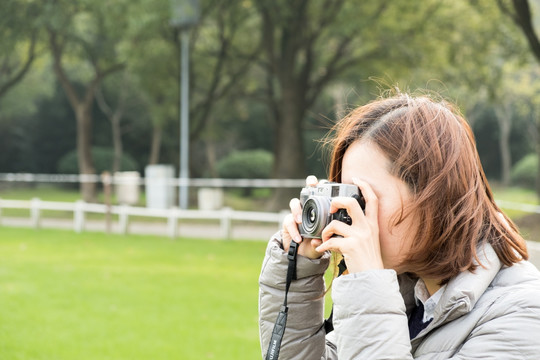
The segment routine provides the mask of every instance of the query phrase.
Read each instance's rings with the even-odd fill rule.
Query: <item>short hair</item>
[[[376,145],[391,162],[391,173],[406,183],[413,194],[411,203],[404,204],[402,212],[394,217],[392,226],[401,223],[406,216],[413,216],[417,222],[416,231],[405,235],[414,237],[412,245],[404,260],[408,270],[418,276],[439,279],[443,285],[459,273],[466,270],[474,271],[480,263],[477,252],[481,243],[491,244],[502,263],[508,266],[528,258],[526,243],[519,233],[516,226],[497,206],[482,167],[471,128],[455,106],[445,101],[439,101],[425,95],[415,97],[405,94],[398,94],[388,98],[382,98],[357,108],[336,124],[331,142],[333,149],[329,177],[331,181],[341,182],[342,161],[347,148],[358,139],[367,140]]]

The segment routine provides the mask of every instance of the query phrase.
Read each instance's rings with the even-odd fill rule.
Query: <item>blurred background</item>
[[[0,284],[0,298],[13,289],[12,305],[17,308],[36,272],[45,271],[38,267],[19,283],[8,275],[49,256],[25,257],[29,247],[41,238],[62,237],[47,227],[129,234],[149,234],[196,240],[214,238],[263,240],[276,230],[291,197],[296,197],[308,173],[325,179],[329,152],[323,140],[336,120],[352,109],[396,88],[417,93],[436,93],[457,104],[473,128],[483,166],[501,206],[520,227],[527,240],[540,240],[540,165],[540,3],[536,0],[395,0],[389,1],[323,0],[2,0],[0,7],[0,217],[1,249],[0,279],[15,287]],[[256,313],[252,316],[238,336],[239,344],[249,337],[247,353],[225,341],[214,350],[197,346],[190,355],[172,347],[167,358],[249,358],[257,353]],[[26,332],[0,345],[14,350],[1,358],[81,358],[77,351],[61,354],[35,343],[36,351],[22,356],[18,344],[29,338]],[[107,350],[97,347],[88,350],[99,358],[137,358],[113,351],[120,338],[110,335]],[[59,263],[72,261],[73,243],[61,241],[52,248],[66,255]],[[137,250],[111,235],[102,235],[123,250],[129,261]],[[214,264],[218,255],[208,250],[222,245],[209,241],[200,256]],[[139,242],[161,243],[165,255],[179,246],[169,241],[137,238]],[[250,269],[256,283],[259,261],[257,256]],[[15,230],[11,226],[41,229],[40,233]],[[50,314],[62,307],[57,304],[40,312]],[[103,249],[99,245],[91,259],[99,259]],[[256,293],[256,285],[248,283],[246,293]],[[12,322],[24,324],[24,311]],[[59,288],[73,295],[80,288]],[[111,312],[111,303],[95,313]],[[96,325],[96,332],[110,327],[104,323]],[[264,243],[259,246],[253,253],[263,255]],[[249,304],[256,310],[256,294]],[[132,309],[132,316],[140,316],[140,309]],[[129,350],[130,339],[122,338]]]
[[[301,181],[264,183],[253,187],[234,182],[192,182],[188,191],[186,179],[304,179],[308,173],[325,179],[329,150],[321,142],[335,121],[352,109],[392,89],[416,92],[435,92],[458,105],[474,129],[484,170],[502,199],[535,203],[539,189],[540,44],[535,26],[539,19],[537,1],[516,0],[436,1],[335,1],[213,0],[62,1],[3,0],[1,7],[0,41],[0,197],[9,198],[25,197],[13,189],[40,189],[34,193],[23,191],[27,198],[55,199],[57,191],[91,203],[105,202],[102,174],[106,171],[114,177],[110,181],[116,185],[122,175],[126,182],[138,183],[137,193],[117,200],[114,187],[111,191],[111,204],[147,205],[145,178],[168,178],[172,189],[156,196],[167,197],[156,207],[198,208],[201,186],[214,188],[215,207],[228,206],[238,210],[274,211],[287,208],[288,199],[297,196]],[[70,178],[54,176],[35,178],[7,176],[20,173],[43,174],[80,174],[86,177]],[[504,195],[509,187],[521,187],[522,192]],[[539,222],[534,216],[522,222],[527,226]]]

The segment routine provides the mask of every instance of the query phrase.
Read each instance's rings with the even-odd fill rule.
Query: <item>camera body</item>
[[[299,226],[299,230],[302,237],[320,239],[322,234],[322,230],[333,220],[338,220],[351,225],[352,221],[345,209],[340,209],[334,213],[329,213],[332,198],[337,197],[354,197],[359,203],[362,209],[365,210],[365,201],[356,185],[331,182],[320,182],[317,186],[303,188],[300,193],[300,201],[302,205],[302,222]]]

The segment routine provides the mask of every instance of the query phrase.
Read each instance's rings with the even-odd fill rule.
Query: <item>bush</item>
[[[222,178],[227,178],[266,179],[270,177],[273,164],[273,154],[265,150],[247,150],[245,151],[235,151],[230,154],[218,162],[217,169],[218,175]]]
[[[113,149],[101,147],[92,147],[91,152],[93,157],[95,169],[97,174],[100,174],[104,171],[112,171],[112,166],[114,155]],[[76,150],[73,150],[61,157],[58,162],[57,169],[59,173],[74,174],[79,173],[78,160]],[[138,166],[135,160],[129,155],[124,153],[121,162],[121,171],[131,171],[138,170]]]
[[[526,156],[519,161],[514,166],[512,170],[511,175],[512,182],[516,185],[518,185],[533,189],[535,188],[535,184],[538,171],[538,154],[533,153]]]

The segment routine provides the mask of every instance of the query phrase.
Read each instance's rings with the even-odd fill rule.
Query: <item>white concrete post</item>
[[[40,227],[40,199],[38,198],[32,198],[31,203],[30,211],[31,219],[32,226],[36,229]]]
[[[124,235],[127,234],[128,226],[128,217],[127,206],[125,205],[121,205],[119,209],[119,228],[120,233]]]
[[[83,230],[84,232],[85,224],[85,214],[84,210],[86,203],[82,200],[78,200],[75,202],[74,217],[74,231],[80,234]]]
[[[224,207],[221,212],[221,229],[222,237],[225,239],[231,239],[232,237],[232,230],[231,221],[232,213],[232,209],[228,207]]]
[[[167,232],[170,238],[175,239],[178,235],[178,208],[174,207],[170,209],[168,213]]]

